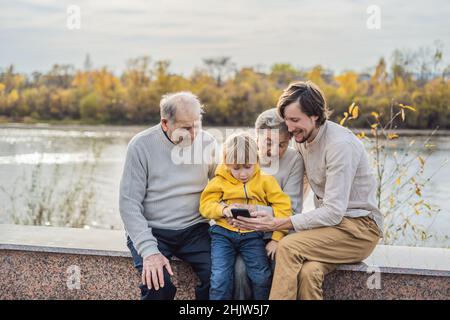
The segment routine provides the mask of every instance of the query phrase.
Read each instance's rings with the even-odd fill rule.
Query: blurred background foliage
[[[302,69],[286,63],[277,63],[266,69],[260,66],[237,68],[230,57],[215,57],[203,59],[203,65],[197,68],[188,76],[172,73],[170,69],[170,62],[165,60],[153,61],[148,55],[129,60],[120,76],[105,67],[94,68],[91,58],[86,54],[83,70],[77,70],[71,65],[55,65],[46,73],[35,72],[30,75],[17,73],[13,65],[0,69],[0,122],[57,122],[99,124],[146,124],[159,122],[159,102],[162,95],[169,92],[188,90],[198,95],[205,106],[204,125],[252,126],[259,113],[275,105],[282,90],[291,82],[297,80],[311,80],[322,88],[333,111],[332,120],[339,122],[350,103],[354,102],[365,110],[365,114],[354,121],[353,126],[361,128],[370,128],[367,117],[372,111],[382,115],[388,115],[392,100],[405,105],[414,105],[417,111],[405,120],[395,123],[399,128],[420,129],[450,129],[450,66],[443,66],[443,46],[437,41],[433,46],[414,50],[395,50],[390,58],[389,63],[382,57],[373,68],[363,72],[345,71],[338,74],[319,65],[308,69]]]

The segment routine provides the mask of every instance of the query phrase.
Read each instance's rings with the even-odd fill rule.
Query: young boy
[[[232,216],[231,208],[238,208],[240,204],[263,205],[272,205],[275,217],[286,217],[291,215],[291,207],[290,198],[283,193],[275,178],[269,175],[265,175],[259,170],[257,144],[251,136],[245,133],[239,133],[228,138],[223,145],[223,161],[216,169],[215,176],[209,183],[202,193],[200,201],[200,213],[206,218],[215,220],[216,224],[210,227],[212,268],[210,294],[210,300],[228,300],[232,298],[233,287],[234,267],[236,255],[240,253],[245,263],[247,272],[252,285],[254,299],[259,300],[268,299],[271,285],[271,270],[268,259],[263,238],[263,232],[236,229],[229,223]],[[272,241],[277,242],[288,232],[275,231],[272,236]]]

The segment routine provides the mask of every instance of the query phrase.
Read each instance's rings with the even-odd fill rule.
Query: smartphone
[[[247,218],[251,218],[251,217],[250,213],[248,209],[238,208],[232,208],[231,211],[232,214],[235,219],[237,219],[238,216],[242,216]]]

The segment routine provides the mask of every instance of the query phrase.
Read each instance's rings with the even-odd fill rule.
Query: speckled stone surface
[[[323,289],[324,295],[324,299],[337,300],[376,300],[380,299],[385,300],[426,300],[430,299],[439,300],[446,300],[450,299],[450,277],[393,273],[380,273],[379,289],[373,279],[374,273],[359,272],[342,270],[336,270],[325,277]]]
[[[0,280],[0,299],[140,299],[138,286],[140,278],[133,266],[130,258],[123,257],[67,254],[42,252],[30,252],[10,250],[0,250],[1,275]],[[368,289],[367,282],[373,274],[360,271],[336,270],[325,277],[324,292],[324,299],[450,299],[450,277],[384,273],[381,274],[381,289]],[[197,282],[197,278],[188,265],[181,261],[173,261],[172,265],[175,275],[172,280],[178,289],[176,299],[194,299],[194,287]],[[70,284],[70,274],[67,269],[74,265],[80,267],[80,289],[69,289],[67,285],[68,279]]]
[[[0,250],[0,263],[1,267],[0,286],[0,299],[116,299],[140,299],[140,291],[138,287],[140,281],[140,277],[132,264],[132,258],[104,256],[68,254],[41,252],[31,252],[8,250]],[[173,282],[177,289],[176,299],[194,299],[194,287],[197,282],[197,278],[188,265],[180,261],[173,261],[172,266],[174,273]],[[78,266],[80,271],[80,289],[69,289],[67,283],[72,286],[70,266]]]
[[[0,299],[140,299],[140,292],[138,288],[140,277],[134,269],[123,231],[99,230],[89,230],[66,228],[24,226],[0,224]],[[450,249],[438,248],[420,248],[378,245],[372,254],[363,263],[338,266],[337,270],[326,276],[324,286],[324,298],[332,299],[450,299]],[[176,299],[193,299],[197,279],[188,264],[175,259],[171,264],[175,274],[173,281],[177,289]],[[78,266],[81,276],[80,289],[68,289],[67,282],[71,275],[68,271],[71,266]],[[380,271],[380,289],[368,289],[368,280],[373,286],[373,270]]]

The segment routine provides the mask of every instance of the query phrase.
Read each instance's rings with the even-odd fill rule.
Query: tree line
[[[369,114],[373,111],[388,119],[392,103],[412,105],[418,110],[404,122],[397,123],[401,127],[415,129],[433,129],[437,126],[443,129],[450,129],[450,66],[444,67],[442,45],[437,44],[431,48],[423,48],[413,51],[395,50],[390,58],[389,63],[382,57],[372,69],[360,72],[350,70],[336,73],[319,65],[308,69],[303,69],[287,63],[276,63],[266,70],[258,66],[237,68],[230,57],[216,57],[204,59],[202,67],[195,68],[189,76],[170,72],[170,61],[164,60],[154,61],[148,56],[139,57],[128,61],[125,69],[119,76],[106,67],[93,68],[91,59],[87,54],[83,69],[77,70],[71,65],[55,65],[46,73],[34,72],[30,74],[17,73],[13,65],[0,69],[0,122],[29,122],[58,121],[97,124],[149,124],[159,121],[159,102],[162,94],[183,90],[191,91],[198,95],[205,107],[204,125],[252,126],[259,113],[276,105],[277,100],[282,91],[290,82],[298,80],[311,80],[321,87],[333,112],[331,116],[332,120],[339,122],[350,104],[354,102]],[[368,119],[362,114],[353,124],[358,127],[369,127]]]

